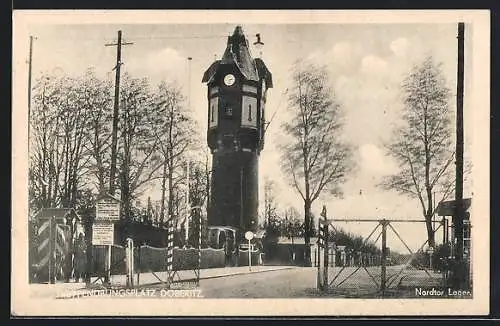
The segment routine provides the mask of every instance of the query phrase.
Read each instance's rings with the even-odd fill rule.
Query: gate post
[[[129,238],[127,238],[126,257],[126,268],[127,272],[126,285],[128,288],[132,288],[134,285],[134,250],[133,239]]]
[[[49,284],[55,284],[56,274],[57,273],[56,268],[56,240],[57,236],[56,223],[55,216],[52,216],[49,221],[49,232],[48,251],[49,255],[48,264],[48,268]]]
[[[317,287],[319,290],[323,290],[322,278],[321,271],[321,264],[320,249],[322,245],[322,226],[321,221],[322,220],[318,219],[318,231],[317,250],[317,254],[316,252],[317,260]]]
[[[386,233],[387,221],[384,219],[379,222],[382,224],[382,255],[381,260],[382,258],[381,265],[381,281],[380,288],[382,296],[383,297],[384,297],[386,288],[386,254],[387,254],[386,249]]]
[[[327,217],[326,206],[323,206],[323,209],[321,215],[324,219],[324,256],[323,283],[325,290],[327,290],[329,285],[328,281],[328,277],[329,255],[329,242],[328,244],[329,236],[329,225],[327,219]]]

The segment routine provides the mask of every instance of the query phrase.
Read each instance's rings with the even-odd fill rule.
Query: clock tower
[[[207,83],[208,112],[207,117],[208,122],[207,141],[212,154],[212,172],[208,219],[208,226],[229,226],[234,228],[238,231],[240,238],[247,230],[257,231],[258,225],[258,166],[259,156],[264,144],[264,137],[265,119],[264,110],[267,89],[272,87],[272,76],[262,60],[251,56],[248,42],[241,27],[237,26],[232,35],[228,37],[226,49],[221,59],[214,62],[204,74],[202,82]]]

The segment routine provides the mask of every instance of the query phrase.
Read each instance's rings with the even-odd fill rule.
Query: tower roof
[[[262,60],[260,59],[253,59],[249,50],[248,41],[244,35],[242,27],[237,25],[232,35],[228,37],[226,49],[221,59],[214,62],[206,71],[203,76],[202,82],[211,82],[215,76],[218,68],[221,65],[234,65],[247,80],[258,81],[263,77],[266,81],[266,87],[272,87],[272,76]]]

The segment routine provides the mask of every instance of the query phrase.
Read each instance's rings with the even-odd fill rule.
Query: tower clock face
[[[235,82],[235,76],[231,74],[227,74],[224,78],[224,84],[227,86],[232,86]]]

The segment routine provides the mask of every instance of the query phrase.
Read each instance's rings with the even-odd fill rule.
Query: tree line
[[[154,87],[147,78],[137,78],[124,73],[120,87],[118,127],[117,170],[114,183],[118,189],[118,197],[122,203],[122,219],[162,225],[171,218],[176,225],[190,212],[186,212],[187,170],[190,175],[190,205],[203,206],[207,196],[208,159],[199,144],[197,126],[180,87],[173,82],[164,80]],[[31,214],[35,214],[39,209],[49,207],[73,207],[85,218],[92,218],[94,214],[94,202],[98,195],[109,192],[111,155],[111,139],[113,116],[113,84],[96,76],[93,70],[89,69],[82,75],[77,77],[59,76],[44,74],[34,82],[30,130],[29,194]],[[137,201],[155,185],[159,185],[161,200],[154,202],[149,197],[147,207]]]
[[[304,237],[306,228],[303,216],[295,207],[287,207],[284,209],[279,210],[276,195],[276,186],[273,180],[266,178],[264,187],[265,191],[265,212],[264,210],[265,219],[263,224],[269,238],[270,242],[277,242],[279,237],[284,237],[290,239],[300,237]],[[341,228],[337,227],[329,232],[329,241],[339,246],[346,246],[346,250],[355,251],[360,251],[365,253],[378,254],[382,251],[371,241],[366,241],[365,237],[344,230]],[[310,237],[318,237],[317,218],[311,211],[311,221],[309,228],[309,233]]]

